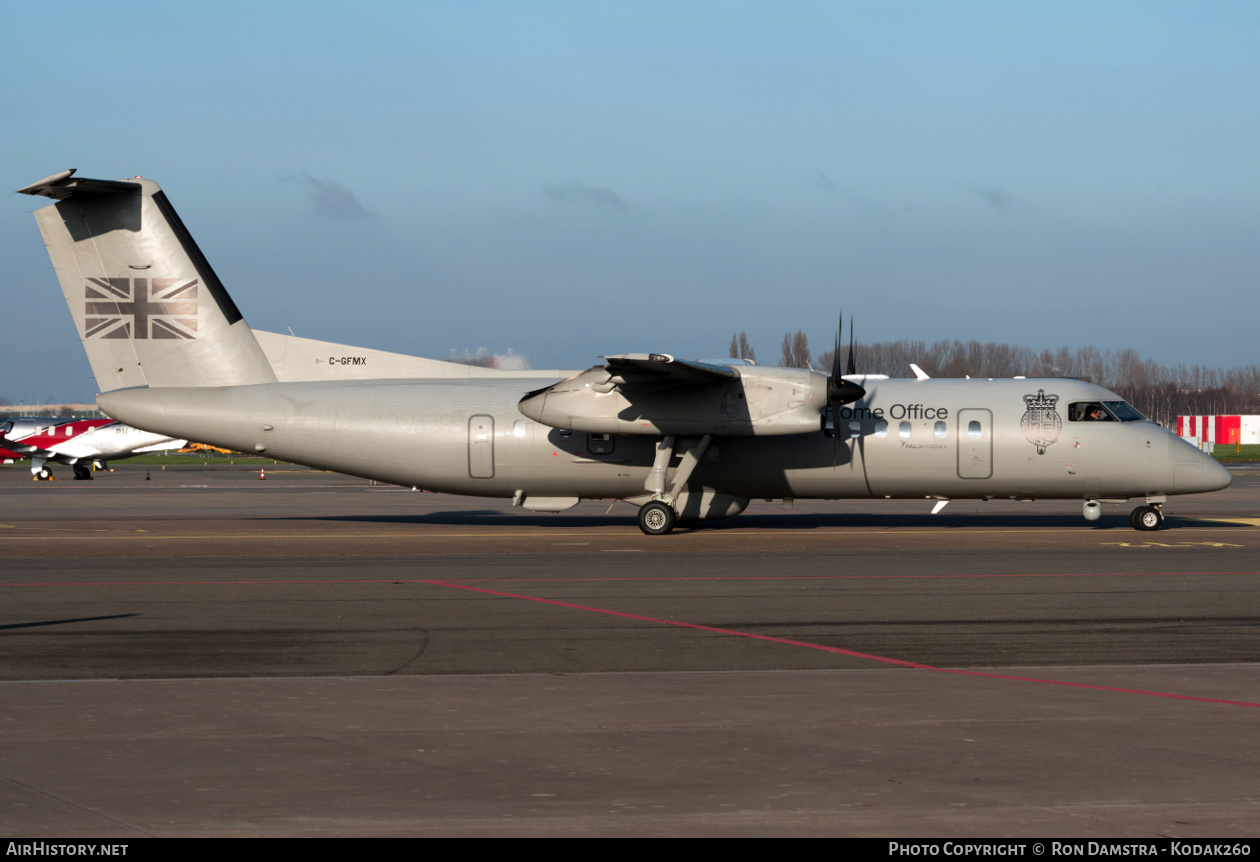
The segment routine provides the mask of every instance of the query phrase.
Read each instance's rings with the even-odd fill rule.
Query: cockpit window
[[[1076,402],[1069,405],[1069,421],[1092,422],[1115,421],[1113,417],[1103,409],[1102,402]]]
[[[1115,422],[1146,421],[1146,417],[1126,402],[1120,401],[1093,401],[1089,402],[1074,402],[1069,405],[1069,421],[1080,422]]]
[[[1111,412],[1118,420],[1123,422],[1138,421],[1147,421],[1146,417],[1126,402],[1122,401],[1107,401],[1103,403],[1105,408]]]

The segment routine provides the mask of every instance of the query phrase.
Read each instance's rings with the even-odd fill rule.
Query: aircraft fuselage
[[[838,410],[833,436],[819,432],[771,438],[718,438],[712,442],[686,486],[745,498],[992,497],[1081,499],[1151,497],[1213,490],[1229,485],[1230,475],[1212,459],[1150,421],[1077,421],[1069,416],[1069,404],[1120,401],[1114,393],[1081,381],[1057,379],[866,380],[867,396]],[[130,389],[101,394],[99,403],[111,416],[153,431],[381,481],[451,493],[486,496],[630,498],[643,495],[659,437],[624,434],[608,437],[551,428],[522,416],[516,406],[525,393],[554,380],[389,380],[258,384],[232,387]],[[671,470],[690,444],[684,437],[675,451]]]

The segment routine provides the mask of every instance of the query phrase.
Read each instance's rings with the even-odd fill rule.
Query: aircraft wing
[[[40,457],[51,459],[54,453],[41,447],[24,443],[18,440],[12,440],[0,433],[0,448],[5,449],[17,454],[20,458]]]
[[[676,359],[668,354],[647,353],[614,355],[605,356],[607,370],[616,377],[620,377],[626,385],[672,382],[679,384],[721,384],[740,379],[739,372],[730,366],[710,363]]]

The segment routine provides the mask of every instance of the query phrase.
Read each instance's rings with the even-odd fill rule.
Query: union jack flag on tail
[[[123,339],[192,339],[197,337],[198,281],[170,278],[88,278],[85,288],[84,338]]]

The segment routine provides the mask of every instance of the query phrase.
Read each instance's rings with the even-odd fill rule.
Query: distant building
[[[1197,444],[1205,443],[1220,444],[1260,444],[1260,415],[1193,415],[1177,417],[1176,433],[1184,439]]]

